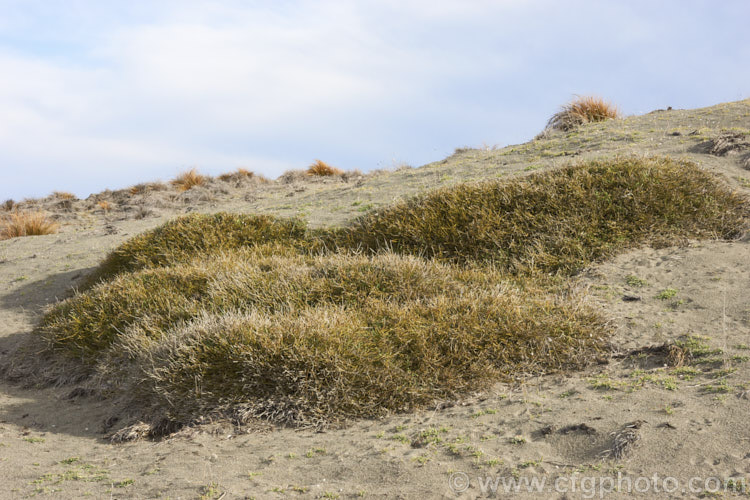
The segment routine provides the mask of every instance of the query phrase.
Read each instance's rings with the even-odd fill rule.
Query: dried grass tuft
[[[750,132],[738,131],[730,131],[722,134],[710,141],[709,152],[710,154],[718,156],[725,156],[734,152],[739,152],[750,148]]]
[[[16,212],[8,216],[0,229],[0,239],[6,239],[18,237],[53,234],[57,232],[59,228],[59,224],[51,220],[43,212]]]
[[[335,167],[333,167],[324,162],[320,160],[315,160],[313,164],[306,170],[307,174],[317,176],[339,176],[344,174],[344,171]]]
[[[547,129],[553,129],[567,131],[589,122],[595,122],[618,118],[620,114],[618,110],[615,106],[599,97],[591,96],[579,96],[567,104],[562,107],[560,111],[552,116],[548,122]]]
[[[53,194],[54,197],[60,200],[73,200],[77,199],[76,195],[72,193],[63,191],[54,191]]]
[[[208,177],[201,174],[194,168],[185,172],[184,172],[170,182],[180,191],[186,191],[194,187],[203,185],[208,181]]]
[[[225,173],[218,176],[218,179],[224,182],[231,182],[240,183],[246,181],[251,181],[263,184],[270,182],[267,178],[263,176],[243,168],[238,168],[235,172]]]
[[[612,432],[613,442],[611,448],[603,452],[600,456],[617,460],[621,460],[627,457],[637,446],[641,438],[640,428],[646,422],[642,420],[639,420],[626,424],[618,431]]]

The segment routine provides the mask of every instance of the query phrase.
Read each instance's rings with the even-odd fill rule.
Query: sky
[[[306,168],[315,158],[344,169],[370,170],[407,164],[417,166],[447,157],[456,147],[515,144],[529,140],[542,130],[548,118],[575,95],[595,94],[614,102],[626,116],[663,108],[693,108],[750,98],[750,0],[460,0],[253,1],[241,0],[0,0],[0,200],[44,196],[56,190],[73,192],[81,198],[108,188],[117,189],[146,181],[167,180],[190,168],[213,175],[243,167],[273,178],[287,170]]]

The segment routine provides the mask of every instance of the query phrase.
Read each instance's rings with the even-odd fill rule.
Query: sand
[[[236,428],[224,423],[209,423],[180,432],[164,440],[111,444],[108,439],[119,423],[111,420],[109,401],[75,392],[75,386],[29,387],[20,380],[0,380],[0,498],[431,498],[506,497],[502,486],[513,479],[546,481],[543,492],[518,492],[520,498],[624,498],[635,495],[651,498],[689,498],[737,494],[735,486],[750,485],[750,237],[731,242],[711,241],[661,249],[639,248],[585,270],[575,284],[614,323],[613,352],[608,362],[577,373],[534,378],[517,385],[497,384],[492,390],[422,412],[354,422],[342,429],[317,432],[268,427]],[[742,150],[719,156],[710,154],[710,140],[729,128],[750,128],[750,100],[696,110],[673,110],[599,124],[504,149],[461,149],[449,158],[417,169],[408,167],[348,178],[314,179],[297,176],[289,182],[215,182],[182,195],[170,187],[133,195],[126,191],[102,193],[87,200],[67,201],[52,197],[24,202],[21,208],[41,208],[52,213],[63,226],[59,234],[0,241],[0,364],[7,368],[15,348],[28,340],[45,307],[63,296],[117,244],[182,212],[223,210],[305,216],[313,226],[340,223],[368,209],[428,189],[467,180],[522,175],[577,159],[618,154],[663,154],[692,159],[735,188],[750,194],[750,172],[744,168]],[[691,364],[676,370],[665,366],[665,353],[653,348],[688,336],[700,336],[715,352],[713,363]],[[667,288],[676,290],[672,298],[659,298]],[[105,199],[112,205],[106,212],[98,203]],[[620,480],[620,491],[607,491]]]

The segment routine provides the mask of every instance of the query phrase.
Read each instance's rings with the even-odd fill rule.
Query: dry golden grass
[[[59,226],[56,222],[49,219],[46,215],[41,212],[17,212],[10,215],[6,220],[0,230],[0,239],[5,239],[28,236],[52,234],[58,232]]]
[[[256,174],[253,172],[243,168],[238,168],[236,171],[222,174],[218,176],[218,179],[225,182],[239,182],[247,180],[251,180],[256,181],[260,183],[265,183],[269,182],[268,179],[261,175]]]
[[[550,118],[546,128],[562,130],[567,131],[589,122],[595,122],[618,118],[620,115],[619,111],[615,106],[599,97],[591,96],[580,96],[563,106],[561,110]]]
[[[76,197],[73,193],[62,191],[53,191],[53,196],[58,199],[65,200],[71,200],[76,199]]]
[[[315,160],[313,164],[308,168],[306,172],[310,175],[321,176],[330,176],[343,175],[344,171],[335,167],[333,167],[324,162],[320,160]]]
[[[186,191],[196,186],[204,185],[208,179],[208,177],[201,174],[194,168],[190,170],[182,173],[172,180],[171,184],[176,187],[180,191]]]
[[[162,191],[166,189],[166,186],[161,182],[148,182],[146,183],[142,183],[132,186],[128,190],[129,194],[132,195],[145,194],[151,192],[158,191]]]
[[[104,200],[102,200],[97,203],[97,204],[105,213],[110,211],[111,209],[111,205],[108,201]]]

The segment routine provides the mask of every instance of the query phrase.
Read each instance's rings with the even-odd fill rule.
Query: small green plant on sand
[[[657,299],[662,300],[668,300],[673,298],[677,295],[678,291],[679,290],[669,287],[659,292],[656,296]]]

